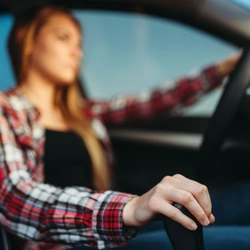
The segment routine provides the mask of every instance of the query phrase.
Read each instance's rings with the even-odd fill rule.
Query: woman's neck
[[[46,81],[36,77],[28,77],[25,81],[20,83],[19,88],[21,91],[38,110],[40,111],[41,115],[39,120],[40,124],[46,128],[50,128],[56,130],[69,130],[70,128],[68,124],[63,117],[62,113],[60,109],[54,105],[54,98],[56,87],[55,89],[55,84]]]
[[[55,85],[47,81],[37,77],[33,76],[27,78],[26,81],[20,83],[20,89],[34,105],[35,106],[39,109],[46,109],[50,110],[53,109],[54,103]]]

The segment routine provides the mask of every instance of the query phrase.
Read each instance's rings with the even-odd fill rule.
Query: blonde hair
[[[81,94],[79,83],[76,76],[76,79],[74,83],[57,88],[54,97],[54,102],[56,106],[60,107],[63,116],[73,131],[74,131],[81,136],[85,143],[92,161],[92,178],[94,187],[98,190],[106,190],[110,188],[111,183],[108,168],[108,163],[103,149],[92,128],[89,118],[84,114],[81,100],[83,98]],[[17,16],[9,36],[8,47],[12,65],[17,82],[18,85],[26,78],[29,67],[29,50],[33,41],[41,28],[48,20],[51,16],[61,14],[65,15],[73,21],[81,32],[81,28],[79,23],[69,10],[60,7],[50,6],[46,6],[41,8],[29,11],[19,16]]]

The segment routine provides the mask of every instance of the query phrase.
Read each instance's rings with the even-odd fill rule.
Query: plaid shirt
[[[125,245],[130,239],[136,235],[137,229],[132,227],[124,227],[122,219],[122,211],[125,204],[134,195],[113,191],[97,192],[84,187],[68,187],[63,189],[44,183],[43,166],[43,161],[45,138],[44,128],[38,122],[40,113],[18,89],[14,88],[8,91],[0,93],[0,219],[0,223],[8,230],[19,236],[28,240],[25,249],[33,250],[66,249],[82,244],[101,249],[107,247],[113,247]],[[90,100],[84,101],[85,112],[89,114],[95,133],[102,143],[107,153],[108,161],[112,164],[112,154],[110,141],[103,123],[110,124],[115,124],[127,122],[139,119],[149,119],[156,115],[162,114],[192,103],[205,93],[220,85],[222,78],[218,73],[215,66],[210,66],[197,75],[179,79],[171,87],[163,85],[152,91],[137,95],[115,97],[108,101],[94,101]]]

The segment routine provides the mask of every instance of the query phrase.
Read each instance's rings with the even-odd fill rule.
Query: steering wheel
[[[239,61],[230,75],[226,84],[224,91],[213,115],[204,134],[203,141],[200,149],[199,156],[196,167],[197,180],[205,184],[215,175],[215,164],[222,145],[228,132],[228,130],[234,119],[239,109],[243,97],[250,82],[250,41],[243,50],[243,53]],[[174,204],[177,207],[184,213],[196,221],[198,228],[196,231],[189,231],[179,224],[168,218],[164,217],[163,221],[166,232],[175,250],[204,250],[204,245],[202,227],[197,221],[189,212],[189,211],[182,206]]]
[[[200,150],[196,166],[196,180],[197,180],[207,185],[216,175],[216,160],[217,160],[222,146],[229,129],[238,112],[240,106],[244,95],[247,88],[250,82],[250,41],[247,45],[243,50],[242,55],[234,69],[230,75],[226,84],[224,91],[213,115],[209,122],[206,130],[203,137],[203,141]]]

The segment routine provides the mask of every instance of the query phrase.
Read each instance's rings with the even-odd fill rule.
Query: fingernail
[[[197,228],[196,222],[195,224],[193,221],[190,225],[190,229],[192,230],[196,230]]]
[[[203,222],[203,223],[206,227],[209,223],[210,225],[210,222],[208,218],[206,217]]]

